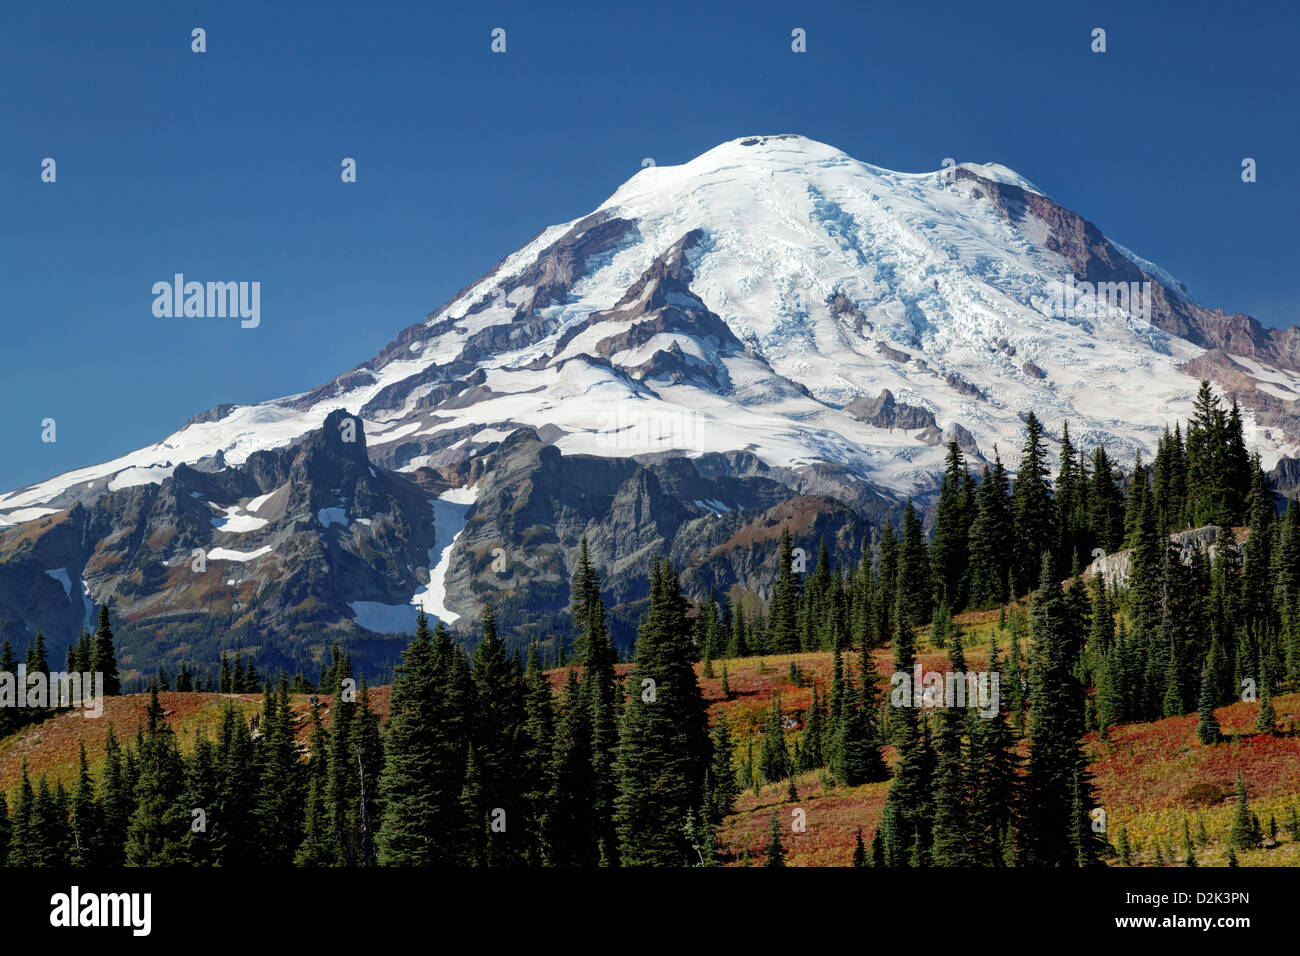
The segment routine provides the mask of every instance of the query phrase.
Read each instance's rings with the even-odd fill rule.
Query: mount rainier
[[[565,612],[573,551],[585,534],[618,609],[633,615],[652,556],[671,554],[691,591],[763,583],[762,565],[786,524],[851,554],[906,495],[927,496],[952,439],[974,460],[1013,459],[1031,409],[1053,437],[1067,421],[1076,445],[1104,445],[1123,464],[1151,452],[1165,426],[1186,417],[1202,377],[1239,402],[1252,446],[1278,474],[1293,474],[1300,434],[1300,329],[1267,329],[1248,316],[1202,308],[1179,282],[1003,166],[964,164],[928,173],[891,173],[799,135],[731,140],[682,165],[643,168],[591,214],[546,229],[370,359],[310,392],[256,405],[223,405],[197,416],[161,443],[0,496],[0,632],[20,643],[41,626],[56,650],[75,638],[91,603],[111,602],[127,636],[128,664],[141,669],[238,645],[299,666],[333,638],[348,640],[361,660],[391,661],[402,645],[384,633],[408,630],[417,605],[453,624],[491,602],[509,619],[542,632]],[[1061,308],[1063,287],[1080,293],[1080,308]]]

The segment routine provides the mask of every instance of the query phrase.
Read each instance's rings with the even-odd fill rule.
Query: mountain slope
[[[408,629],[416,603],[448,621],[477,612],[487,598],[511,601],[538,620],[564,611],[572,553],[583,533],[597,543],[597,564],[629,603],[642,596],[635,581],[651,551],[671,553],[703,587],[742,581],[757,555],[721,548],[726,541],[766,541],[772,510],[803,496],[859,548],[862,529],[832,517],[837,508],[882,515],[906,494],[927,495],[951,438],[972,458],[1013,457],[1027,412],[1035,411],[1052,435],[1068,420],[1076,445],[1105,444],[1117,458],[1152,449],[1166,423],[1188,416],[1200,376],[1212,378],[1242,403],[1249,440],[1281,474],[1300,441],[1300,330],[1266,330],[1247,316],[1212,312],[1194,303],[1181,285],[1003,166],[972,164],[918,175],[885,171],[798,135],[731,140],[681,166],[644,168],[590,215],[550,227],[368,361],[312,391],[257,405],[216,407],[154,446],[1,496],[0,572],[0,626],[19,635],[43,619],[64,640],[84,609],[77,593],[188,614],[199,605],[154,567],[173,567],[193,540],[158,538],[157,510],[193,511],[175,492],[206,479],[230,486],[212,500],[242,548],[272,547],[278,563],[293,532],[250,527],[263,517],[249,499],[283,493],[307,514],[345,507],[348,547],[329,545],[328,527],[310,531],[324,543],[298,546],[234,603],[251,624],[289,634],[301,624],[375,632]],[[339,423],[326,416],[354,416],[364,438],[356,468],[370,468],[404,524],[402,534],[371,540],[355,529],[340,485],[293,471],[286,455]],[[157,546],[120,580],[104,565],[105,541]],[[298,615],[265,605],[275,587],[293,589]],[[287,472],[274,486],[264,476],[268,452]],[[330,585],[302,563],[336,568]],[[336,573],[354,559],[369,569],[357,576]],[[41,608],[57,599],[70,606],[58,616]]]

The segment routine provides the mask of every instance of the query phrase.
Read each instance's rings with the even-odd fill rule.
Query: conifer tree
[[[970,528],[968,543],[970,559],[970,605],[981,609],[1002,604],[1007,598],[1008,554],[1011,542],[1011,513],[1005,471],[995,450],[995,466],[991,472],[986,464],[976,497],[978,510]]]
[[[1010,838],[1019,797],[1019,760],[999,681],[996,711],[990,716],[981,711],[971,722],[969,753],[969,833],[975,864],[982,866],[1003,866],[1003,848]],[[999,657],[995,638],[990,639],[987,669],[990,674],[999,673]]]
[[[891,710],[891,724],[899,757],[895,773],[886,797],[882,823],[885,859],[888,866],[907,866],[914,860],[927,861],[931,843],[932,800],[928,784],[930,778],[928,745],[917,710],[918,701],[906,700]],[[915,661],[915,642],[910,620],[901,617],[895,642],[895,672],[911,674]]]
[[[493,858],[489,849],[491,837],[488,811],[473,743],[471,742],[468,749],[464,779],[459,799],[466,824],[465,831],[465,864],[474,867],[488,866]]]
[[[294,862],[304,866],[330,866],[335,864],[339,857],[335,842],[335,827],[328,796],[330,765],[330,741],[321,719],[322,703],[312,704],[310,719],[309,751],[306,774],[307,784],[304,806],[304,830],[302,843],[297,850]]]
[[[933,863],[939,866],[967,866],[975,863],[972,848],[970,773],[965,740],[966,712],[953,702],[945,701],[938,715],[937,758],[932,787],[934,808],[933,835]],[[950,668],[953,675],[963,675],[966,669],[960,629],[953,626],[951,630]]]
[[[544,827],[551,861],[554,865],[588,867],[597,865],[600,858],[593,803],[595,784],[592,749],[591,712],[586,703],[576,672],[570,668],[567,683],[561,701],[560,716],[557,724],[552,773],[552,789],[548,800],[549,810]]]
[[[1108,553],[1116,552],[1123,547],[1124,527],[1124,501],[1117,484],[1116,470],[1104,448],[1100,445],[1093,451],[1092,470],[1088,495],[1090,528],[1092,535],[1092,543]]]
[[[1228,839],[1230,848],[1239,849],[1254,849],[1259,847],[1261,840],[1253,815],[1249,807],[1246,785],[1242,773],[1238,770],[1236,778],[1236,803]]]
[[[935,529],[929,553],[939,602],[958,610],[965,607],[970,533],[975,509],[971,478],[967,470],[966,462],[955,439],[948,443],[948,452],[937,505]]]
[[[1014,534],[1014,556],[1013,573],[1016,582],[1023,586],[1037,579],[1043,555],[1053,553],[1056,543],[1056,522],[1048,477],[1049,473],[1041,424],[1032,411],[1026,417],[1025,440],[1012,494],[1012,507]]]
[[[706,805],[705,821],[716,827],[734,809],[734,802],[739,793],[733,743],[728,729],[726,717],[720,714],[715,721],[712,739],[712,753],[708,776],[709,786]]]
[[[1198,705],[1198,713],[1197,738],[1203,744],[1211,745],[1218,743],[1221,737],[1221,729],[1214,712],[1215,702],[1215,692],[1212,671],[1207,667],[1203,673],[1201,683]]]
[[[39,830],[33,817],[35,794],[29,775],[27,761],[24,756],[21,766],[21,776],[18,792],[15,798],[9,840],[9,866],[26,867],[48,865],[40,856]]]
[[[185,787],[183,766],[174,733],[162,719],[155,684],[151,691],[148,728],[140,758],[140,773],[135,787],[136,805],[129,824],[126,842],[127,864],[134,866],[167,866],[185,862],[185,841],[190,822],[190,812],[182,804]]]
[[[129,821],[134,809],[134,796],[128,775],[125,757],[111,724],[106,735],[103,780],[102,814],[103,822],[102,860],[106,867],[121,867],[125,861],[124,852]]]
[[[786,854],[780,837],[780,826],[777,814],[773,813],[770,818],[769,835],[769,840],[765,850],[765,858],[764,867],[785,867]]]
[[[1092,807],[1085,776],[1085,760],[1080,741],[1083,735],[1083,689],[1078,682],[1070,649],[1069,622],[1065,601],[1056,578],[1050,557],[1043,559],[1039,587],[1030,603],[1034,652],[1030,674],[1031,694],[1031,742],[1028,764],[1025,816],[1025,863],[1038,866],[1065,866],[1077,864],[1079,814],[1090,814]]]
[[[330,712],[331,721],[326,792],[332,830],[329,842],[337,855],[336,864],[343,866],[356,866],[359,862],[356,813],[359,787],[353,751],[353,734],[357,704],[351,691],[353,678],[350,657],[339,654],[331,665],[328,676],[332,682],[321,690],[334,696]]]
[[[90,670],[103,675],[103,694],[110,696],[118,696],[121,692],[120,680],[116,660],[115,652],[107,605],[100,605],[98,622],[94,637]]]
[[[1250,465],[1253,476],[1250,492],[1250,532],[1243,549],[1242,590],[1243,601],[1241,611],[1247,625],[1256,630],[1275,624],[1274,590],[1270,585],[1273,540],[1276,521],[1275,496],[1261,467],[1257,453],[1251,460]]]
[[[798,616],[803,594],[802,581],[795,568],[793,540],[787,527],[783,532],[778,552],[776,578],[771,602],[769,622],[772,649],[779,653],[794,653],[800,650],[802,644]]]
[[[530,646],[524,677],[525,691],[525,715],[521,733],[521,759],[520,770],[523,780],[521,792],[525,833],[525,862],[532,866],[541,865],[544,860],[543,829],[548,799],[553,785],[552,760],[555,743],[554,699],[546,676],[541,667],[539,648],[535,640]]]
[[[455,865],[462,857],[465,826],[460,800],[464,782],[465,750],[463,699],[464,657],[450,642],[440,621],[435,635],[430,635],[427,621],[422,612],[417,615],[416,634],[403,656],[394,679],[384,750],[385,763],[380,783],[384,812],[377,836],[379,863],[402,866]]]
[[[518,658],[506,655],[506,645],[498,634],[493,609],[488,605],[482,618],[484,635],[474,651],[472,671],[476,700],[471,737],[477,758],[477,769],[487,806],[506,810],[507,829],[492,835],[486,860],[489,866],[511,866],[523,863],[526,850],[520,827],[511,827],[509,822],[513,815],[523,819],[525,811],[519,768],[524,720],[524,675]]]
[[[899,551],[897,597],[899,607],[898,616],[916,624],[924,624],[929,622],[933,609],[933,590],[930,563],[919,517],[909,497],[905,506],[903,518],[903,536]]]
[[[102,846],[104,838],[102,816],[95,792],[95,785],[90,773],[84,741],[79,744],[79,766],[77,787],[74,793],[71,818],[72,842],[72,865],[80,867],[96,866],[101,863],[103,855]]]
[[[690,629],[675,567],[665,562],[656,562],[652,569],[650,606],[638,631],[631,695],[623,708],[617,761],[619,788],[615,803],[615,819],[622,865],[681,865],[690,862],[692,850],[680,827],[688,812],[702,806],[704,778],[710,755],[707,712],[690,658]]]
[[[780,694],[776,694],[771,699],[761,744],[759,767],[764,781],[768,783],[777,782],[791,775],[792,765],[783,728],[783,717]]]
[[[1272,735],[1276,733],[1276,724],[1277,720],[1276,713],[1272,700],[1271,682],[1265,674],[1260,684],[1259,704],[1255,726],[1260,732]]]
[[[579,645],[583,651],[582,664],[581,691],[588,713],[587,717],[591,768],[589,791],[584,798],[588,802],[601,862],[610,866],[618,864],[618,838],[614,823],[614,803],[617,792],[615,766],[618,744],[618,698],[614,665],[618,658],[606,624],[606,615],[598,577],[594,571],[583,571],[580,561],[577,588],[581,589],[581,600],[575,611],[575,625],[581,630]]]
[[[275,704],[269,724],[263,731],[263,756],[259,794],[254,812],[260,831],[260,859],[265,866],[290,865],[302,840],[301,821],[305,800],[304,781],[296,743],[297,721],[291,711],[287,677],[282,671],[275,697]]]

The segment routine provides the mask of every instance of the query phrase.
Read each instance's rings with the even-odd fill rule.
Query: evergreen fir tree
[[[617,761],[619,788],[614,808],[621,862],[625,865],[681,865],[690,862],[692,851],[680,827],[688,812],[703,805],[704,778],[711,753],[706,709],[690,658],[690,629],[675,567],[657,561],[652,569],[650,606],[638,631],[632,693],[623,708]]]
[[[265,866],[290,865],[302,840],[301,819],[305,802],[304,782],[296,744],[296,733],[298,725],[290,706],[287,676],[282,671],[274,698],[275,704],[268,724],[263,730],[263,755],[259,793],[254,811],[260,835],[260,860]],[[268,687],[268,701],[273,697]]]
[[[1236,804],[1228,838],[1229,846],[1236,849],[1255,849],[1260,845],[1259,834],[1249,806],[1246,786],[1243,775],[1238,770],[1236,780]]]
[[[948,452],[937,505],[935,530],[929,554],[939,602],[948,604],[952,609],[959,610],[965,607],[970,530],[975,517],[975,506],[971,479],[963,456],[955,439],[948,443]]]
[[[1272,700],[1271,682],[1265,675],[1260,683],[1259,705],[1255,725],[1260,732],[1272,735],[1276,735],[1276,725],[1277,721],[1276,712]]]
[[[462,859],[465,824],[460,799],[464,781],[465,752],[462,701],[465,662],[439,623],[436,635],[431,636],[425,616],[419,613],[415,637],[404,653],[394,679],[384,750],[385,760],[380,786],[384,810],[377,837],[379,863],[398,866],[453,865]]]
[[[599,862],[600,850],[595,833],[593,799],[595,784],[592,754],[591,713],[582,694],[576,671],[570,670],[562,699],[560,717],[557,728],[552,775],[552,791],[548,801],[550,810],[545,825],[547,843],[550,848],[551,860],[555,865],[594,866]]]
[[[335,842],[336,832],[328,795],[330,764],[330,741],[321,719],[322,703],[314,703],[311,708],[310,722],[309,751],[306,774],[307,784],[304,808],[304,831],[302,843],[297,850],[294,862],[304,866],[332,866],[340,858]]]
[[[79,766],[77,787],[74,794],[71,818],[72,844],[72,865],[80,867],[96,866],[101,863],[103,855],[102,847],[104,839],[102,817],[99,804],[96,798],[94,782],[90,774],[84,741],[79,744]]]
[[[780,837],[780,826],[777,814],[773,813],[770,818],[769,840],[765,850],[765,858],[764,867],[785,867],[786,854]]]
[[[718,715],[715,722],[712,740],[712,754],[709,772],[710,789],[707,794],[705,821],[715,827],[734,810],[734,802],[740,791],[734,758],[734,750],[725,715]]]
[[[903,518],[903,536],[900,548],[897,578],[897,600],[899,607],[898,616],[916,624],[924,624],[929,622],[933,609],[933,592],[930,563],[919,517],[909,499],[905,506]]]
[[[1214,744],[1218,742],[1221,736],[1221,729],[1214,712],[1215,696],[1213,678],[1210,669],[1206,668],[1203,673],[1198,704],[1198,713],[1197,738],[1203,744]]]
[[[140,758],[140,773],[135,787],[136,805],[129,824],[126,842],[127,864],[134,866],[166,866],[185,862],[185,845],[191,817],[181,801],[185,791],[184,771],[174,732],[161,720],[155,685],[148,710],[149,724]]]
[[[1026,863],[1039,866],[1074,865],[1077,861],[1079,815],[1089,815],[1092,807],[1086,783],[1085,760],[1080,741],[1083,735],[1083,690],[1077,679],[1071,654],[1067,608],[1049,557],[1043,559],[1039,586],[1031,604],[1034,652],[1031,669],[1031,737],[1026,784],[1025,839]]]
[[[120,680],[116,660],[115,652],[107,605],[100,605],[97,628],[94,635],[90,670],[103,675],[103,694],[110,696],[118,696],[121,692]]]
[[[783,728],[783,717],[780,694],[772,696],[768,712],[760,751],[759,768],[764,782],[771,783],[787,778],[791,774],[792,766]]]
[[[1032,411],[1027,414],[1025,440],[1012,494],[1012,506],[1015,549],[1013,571],[1015,580],[1023,585],[1036,579],[1044,554],[1052,554],[1056,544],[1056,524],[1041,424]]]
[[[772,632],[771,646],[777,653],[793,653],[800,650],[802,644],[798,619],[798,613],[802,598],[802,582],[795,570],[793,540],[787,527],[783,532],[778,553],[777,573],[770,608],[769,626]]]

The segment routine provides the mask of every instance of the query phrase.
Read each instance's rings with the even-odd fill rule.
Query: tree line
[[[1050,479],[1041,427],[1029,414],[1017,477],[1009,483],[997,457],[977,482],[952,444],[929,542],[909,501],[898,538],[885,526],[876,555],[837,570],[822,545],[813,573],[803,574],[790,533],[783,534],[772,592],[763,612],[751,618],[729,601],[686,599],[674,566],[656,561],[630,669],[619,674],[598,578],[583,541],[570,592],[574,650],[557,693],[533,643],[526,659],[508,652],[489,606],[471,653],[422,618],[395,674],[387,723],[382,726],[363,677],[356,693],[349,659],[336,648],[321,678],[334,701],[312,701],[304,748],[287,678],[265,688],[263,708],[253,727],[231,701],[214,740],[201,729],[184,755],[154,696],[132,743],[109,736],[101,779],[91,776],[84,752],[74,792],[24,774],[10,813],[0,814],[0,856],[10,863],[477,866],[710,865],[720,861],[717,832],[742,788],[785,782],[814,769],[835,787],[889,780],[882,820],[854,855],[864,865],[1088,866],[1119,852],[1092,829],[1093,790],[1082,741],[1087,731],[1200,709],[1202,743],[1220,741],[1212,710],[1250,685],[1259,689],[1261,731],[1277,732],[1270,698],[1284,683],[1300,681],[1300,519],[1293,505],[1280,515],[1258,461],[1239,453],[1240,421],[1205,386],[1193,420],[1164,437],[1151,468],[1139,465],[1124,487],[1101,449],[1085,457],[1063,432],[1058,477]],[[992,639],[984,668],[1001,673],[1001,706],[988,718],[967,709],[896,707],[886,699],[872,651],[889,645],[895,671],[911,674],[926,624],[931,645],[946,651],[952,672],[966,672],[966,640],[953,615],[963,609],[1000,605],[1006,652]],[[710,720],[695,668],[711,678],[719,658],[727,696],[727,658],[815,648],[832,651],[832,679],[798,715],[775,697],[757,738],[737,741],[723,713]],[[1078,574],[1093,547],[1131,547],[1130,586],[1117,590]],[[1214,556],[1180,551],[1169,532],[1207,519],[1221,526]],[[780,866],[785,853],[774,821],[765,862]],[[1017,597],[1031,560],[1036,570],[1027,603]],[[1249,529],[1241,548],[1229,529],[1240,522]]]

